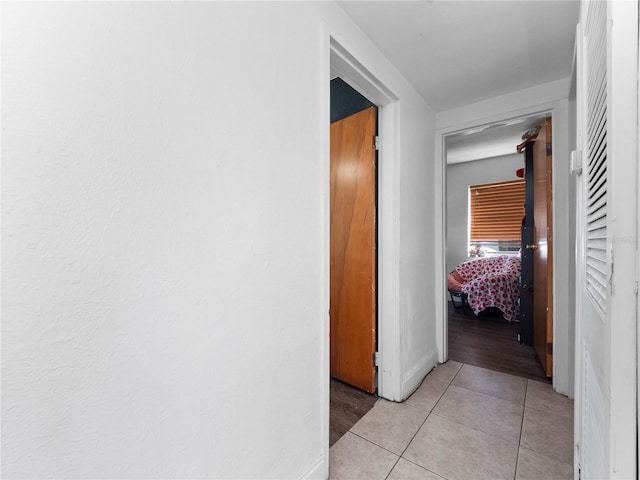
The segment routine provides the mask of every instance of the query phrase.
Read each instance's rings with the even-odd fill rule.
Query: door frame
[[[323,127],[327,148],[330,142],[329,127],[329,81],[331,76],[339,76],[353,88],[368,99],[378,107],[378,135],[381,140],[378,152],[377,257],[378,279],[377,301],[378,305],[377,340],[377,349],[380,359],[378,363],[377,380],[378,395],[385,398],[398,398],[401,382],[400,374],[399,325],[399,294],[398,290],[399,278],[399,240],[393,219],[399,218],[399,187],[398,172],[394,162],[398,132],[396,125],[396,104],[398,97],[376,76],[368,70],[340,43],[332,36],[328,34],[329,70],[325,78],[326,123]],[[329,153],[328,148],[325,154],[324,177],[325,207],[325,278],[328,293],[329,277],[329,229],[330,225],[329,186]],[[324,349],[326,356],[325,368],[327,385],[329,380],[329,319],[328,314],[329,300],[328,296],[323,300],[327,307],[325,327],[327,331]]]
[[[319,189],[321,193],[322,229],[320,268],[322,275],[321,310],[319,314],[322,321],[319,326],[322,342],[320,346],[322,388],[322,415],[321,422],[323,453],[318,462],[323,466],[325,478],[329,473],[330,359],[330,319],[329,315],[330,301],[330,80],[334,75],[339,76],[356,90],[378,106],[378,134],[382,141],[378,151],[378,210],[377,214],[378,234],[377,254],[378,274],[378,331],[377,348],[381,358],[378,363],[377,382],[378,395],[391,400],[400,398],[402,385],[400,356],[399,259],[399,173],[397,164],[399,139],[398,118],[398,98],[379,77],[367,69],[337,38],[329,24],[324,24],[322,28],[322,50],[325,54],[319,67],[320,115],[318,119],[318,128],[321,133],[320,170]]]
[[[554,291],[553,300],[553,330],[554,346],[553,369],[553,386],[555,390],[573,398],[574,378],[574,351],[573,318],[569,319],[569,302],[573,301],[574,293],[568,286],[569,266],[566,260],[572,252],[573,243],[568,228],[569,201],[576,201],[569,198],[568,191],[569,174],[567,166],[569,161],[568,138],[568,82],[561,85],[553,85],[545,91],[546,86],[530,89],[538,95],[528,95],[523,91],[458,109],[438,114],[435,143],[436,174],[435,191],[435,201],[436,229],[440,229],[441,235],[436,235],[435,251],[440,256],[436,261],[436,303],[435,307],[437,343],[439,347],[439,362],[445,362],[448,358],[446,267],[446,150],[445,141],[447,136],[470,129],[530,116],[548,116],[552,117],[553,159],[553,171],[558,173],[552,179],[552,201],[554,228],[554,253],[552,265]],[[543,95],[551,96],[551,101],[529,104],[528,97],[539,98]],[[566,95],[559,95],[556,91],[566,91]],[[519,109],[513,109],[513,105],[520,105]],[[559,264],[561,258],[565,265]]]

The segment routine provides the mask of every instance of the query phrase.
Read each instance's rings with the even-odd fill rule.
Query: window
[[[524,213],[525,191],[525,180],[511,181],[469,186],[470,255],[477,255],[482,256],[483,253],[494,251],[516,251],[520,249],[521,226]]]

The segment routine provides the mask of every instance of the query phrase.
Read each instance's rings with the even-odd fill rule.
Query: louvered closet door
[[[606,3],[602,2],[591,6],[588,22],[587,46],[588,62],[586,101],[587,111],[586,138],[586,238],[586,290],[596,309],[602,316],[606,316],[606,290],[609,259],[607,257],[607,89],[606,66]]]
[[[578,305],[580,310],[582,354],[582,381],[580,400],[580,437],[579,462],[586,478],[607,478],[606,440],[604,434],[607,428],[610,406],[606,404],[606,380],[595,368],[605,354],[603,346],[597,339],[607,334],[606,296],[608,267],[607,244],[607,122],[606,31],[607,5],[603,2],[594,2],[589,5],[584,25],[583,50],[583,82],[579,81],[581,105],[584,111],[582,155],[584,164],[579,202],[582,218],[579,222],[583,252],[583,262],[579,267],[582,271]]]
[[[576,458],[581,478],[636,478],[636,347],[637,304],[633,286],[637,261],[636,247],[637,243],[637,120],[632,105],[637,105],[637,3],[629,2],[583,2],[577,39],[578,47],[577,91],[578,121],[578,154],[582,161],[582,174],[578,180],[577,223],[578,249],[576,319],[577,347],[576,383]],[[615,45],[625,36],[624,48]]]

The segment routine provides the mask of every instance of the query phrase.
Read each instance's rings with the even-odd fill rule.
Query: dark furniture
[[[534,189],[533,166],[533,141],[527,141],[524,148],[525,160],[525,216],[523,219],[521,233],[521,273],[519,289],[520,291],[520,322],[519,341],[527,345],[533,345],[533,279],[533,250],[525,247],[534,243],[534,231],[533,227],[534,217]]]

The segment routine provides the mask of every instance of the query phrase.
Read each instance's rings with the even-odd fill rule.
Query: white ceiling
[[[579,10],[579,0],[515,0],[497,1],[420,0],[416,1],[339,1],[338,3],[437,112],[446,110],[570,76],[574,49],[574,39]],[[447,163],[454,163],[514,153],[523,133],[528,130],[537,119],[522,119],[520,123],[486,126],[484,131],[470,131],[447,138]]]
[[[446,146],[447,164],[451,164],[484,159],[505,155],[516,154],[516,146],[522,142],[523,134],[544,122],[544,116],[536,117],[520,118],[475,128],[459,133],[447,136],[445,140]]]
[[[467,1],[446,0],[414,1],[338,1],[340,6],[403,74],[434,109],[439,112],[514,91],[567,77],[571,74],[575,31],[578,18],[579,2],[555,0]]]

